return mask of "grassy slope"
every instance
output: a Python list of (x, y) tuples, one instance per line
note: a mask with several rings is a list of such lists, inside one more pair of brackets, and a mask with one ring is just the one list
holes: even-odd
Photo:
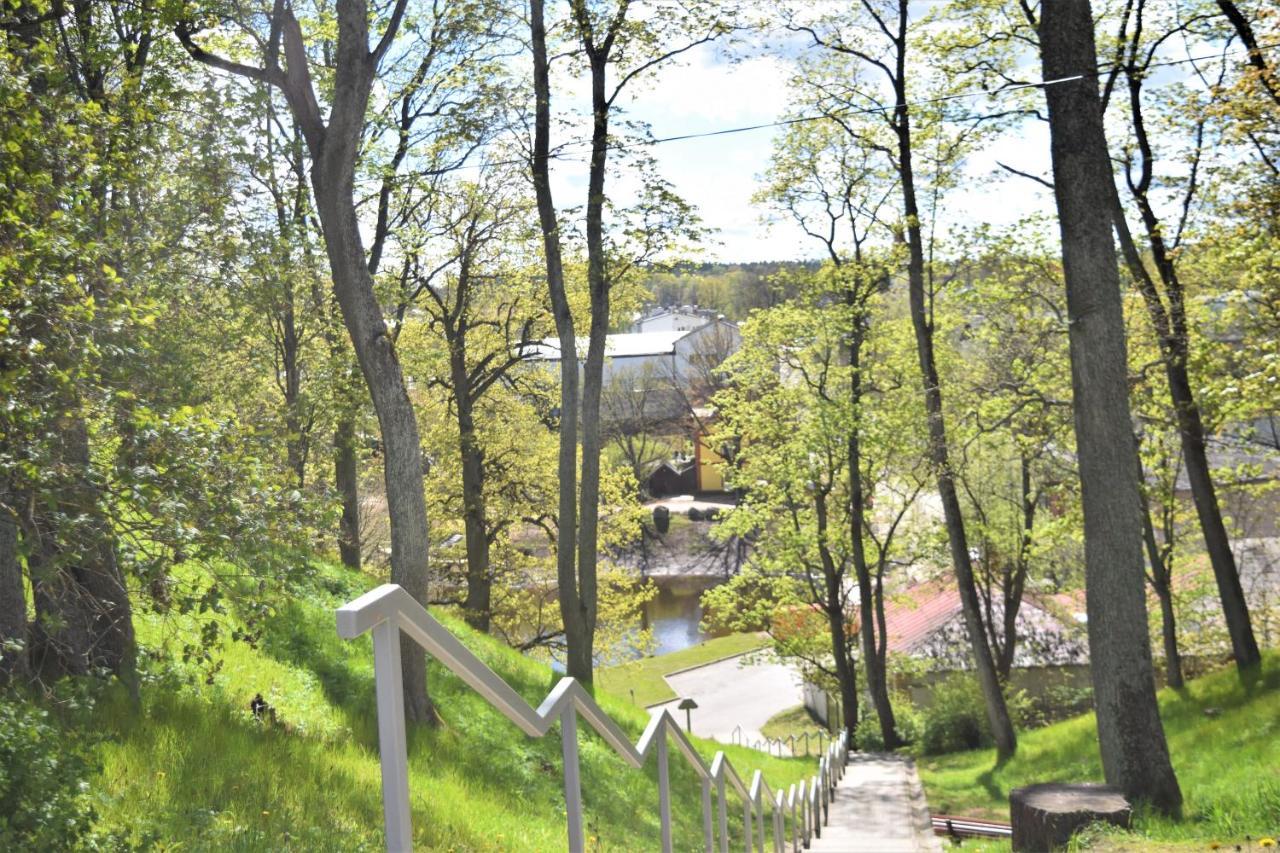
[(762, 728), (762, 733), (768, 737), (777, 738), (795, 735), (803, 735), (806, 731), (812, 734), (827, 731), (824, 727), (805, 706), (800, 705), (782, 712), (772, 717)]
[(793, 754), (803, 754), (807, 744), (808, 754), (820, 755), (827, 740), (818, 740), (820, 734), (830, 734), (805, 706), (801, 705), (779, 713), (773, 717), (760, 730), (767, 738), (784, 739), (793, 736), (801, 739), (806, 733), (810, 735), (810, 740), (797, 743)]
[[(1165, 689), (1158, 696), (1173, 761), (1185, 798), (1185, 819), (1179, 823), (1148, 816), (1140, 818), (1137, 829), (1149, 838), (1173, 843), (1192, 840), (1231, 842), (1280, 834), (1280, 652), (1267, 654), (1261, 670), (1245, 684), (1232, 667), (1192, 681), (1181, 694)], [(979, 815), (1008, 820), (1007, 796), (1011, 788), (1042, 781), (1100, 781), (1102, 774), (1092, 713), (1021, 735), (1017, 756), (1003, 767), (995, 767), (993, 749), (920, 760), (918, 767), (933, 812)], [(1205, 716), (1208, 708), (1221, 709), (1218, 716)]]
[[(91, 780), (101, 825), (165, 849), (340, 850), (380, 849), (383, 839), (371, 648), (367, 637), (344, 643), (335, 632), (332, 610), (370, 585), (368, 578), (321, 565), (310, 583), (312, 590), (280, 604), (257, 648), (228, 643), (220, 651), (225, 664), (210, 686), (185, 687), (159, 679), (144, 685), (141, 717), (117, 695), (99, 702), (87, 724), (106, 736), (98, 750), (103, 766), (101, 777)], [(563, 849), (565, 844), (559, 737), (528, 739), (452, 675), (433, 664), (429, 683), (446, 724), (441, 730), (414, 732), (409, 753), (416, 842), (420, 848), (462, 850)], [(589, 836), (597, 838), (598, 849), (648, 849), (658, 847), (656, 776), (652, 759), (643, 772), (630, 769), (596, 737), (581, 735), (582, 778)], [(555, 680), (550, 670), (449, 619), (449, 627), (535, 706)], [(673, 757), (673, 804), (681, 848), (701, 846), (699, 786), (683, 761)], [(784, 786), (812, 771), (812, 761), (770, 759), (755, 751), (725, 748), (740, 771), (761, 767), (770, 781)], [(192, 641), (193, 625), (180, 619), (163, 623), (140, 619), (140, 638), (150, 650)], [(637, 738), (648, 717), (629, 702), (602, 695), (602, 705)], [(253, 720), (247, 703), (259, 691), (279, 710), (280, 724), (264, 727)], [(703, 751), (709, 758), (719, 746), (704, 742)]]
[(663, 677), (667, 674), (764, 647), (768, 640), (761, 635), (746, 633), (710, 639), (691, 647), (657, 657), (649, 657), (601, 670), (596, 677), (600, 687), (617, 695), (630, 697), (633, 690), (636, 705), (647, 706), (677, 698)]

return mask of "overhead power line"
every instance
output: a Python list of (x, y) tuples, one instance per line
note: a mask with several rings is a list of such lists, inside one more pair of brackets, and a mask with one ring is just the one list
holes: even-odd
[[(906, 102), (902, 105), (889, 104), (854, 107), (827, 113), (801, 116), (764, 123), (655, 138), (617, 146), (612, 148), (634, 147), (726, 135), (829, 119), (835, 117), (885, 113), (982, 96), (992, 97), (1015, 91), (1040, 88), (1099, 77), (1120, 69), (1124, 66), (1111, 65), (1099, 67), (1092, 72), (1054, 79), (1014, 84), (994, 89), (980, 89)], [(1242, 49), (1152, 63), (1146, 67), (1152, 69), (1212, 60), (1251, 51)], [(1258, 45), (1259, 52), (1280, 48), (1280, 42)], [(972, 120), (981, 116), (967, 116), (962, 120)]]
[[(1037, 89), (1088, 79), (1093, 79), (1121, 70), (1124, 65), (1099, 65), (1094, 71), (1066, 77), (1012, 84), (994, 89), (976, 89), (897, 104), (877, 104), (793, 117), (761, 123), (610, 144), (606, 150), (615, 151), (650, 147), (660, 144), (709, 138), (861, 115), (874, 115), (980, 97), (997, 97), (1011, 92)], [(1232, 50), (1149, 63), (1146, 70), (1203, 62), (1254, 52), (1246, 48)], [(581, 142), (568, 144), (550, 155), (553, 160), (587, 162), (579, 158), (590, 154), (590, 143)], [(466, 164), (456, 168), (479, 168), (528, 164), (528, 159), (522, 158)], [(954, 121), (974, 121), (995, 116), (979, 114), (950, 119)], [(1263, 52), (1280, 48), (1280, 42), (1257, 45), (1256, 52)]]

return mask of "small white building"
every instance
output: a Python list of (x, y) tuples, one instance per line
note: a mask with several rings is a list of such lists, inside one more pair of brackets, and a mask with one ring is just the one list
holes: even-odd
[[(607, 336), (603, 384), (646, 376), (652, 379), (673, 380), (682, 387), (697, 389), (723, 361), (740, 347), (741, 336), (736, 324), (720, 318), (702, 319), (696, 327), (613, 334)], [(554, 336), (524, 349), (525, 360), (558, 363), (561, 357), (559, 342)], [(587, 354), (588, 338), (580, 337), (577, 342), (578, 358), (581, 363)]]
[(709, 309), (686, 305), (658, 309), (647, 314), (637, 316), (630, 329), (632, 333), (691, 331), (699, 328), (714, 320), (723, 320), (723, 315)]

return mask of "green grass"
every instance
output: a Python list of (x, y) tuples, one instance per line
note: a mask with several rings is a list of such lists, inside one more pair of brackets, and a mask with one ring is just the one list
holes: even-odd
[[(1148, 841), (1175, 847), (1216, 841), (1233, 846), (1250, 836), (1254, 839), (1280, 834), (1280, 652), (1267, 654), (1260, 669), (1242, 679), (1232, 667), (1192, 681), (1181, 693), (1163, 689), (1158, 696), (1171, 754), (1184, 796), (1184, 818), (1181, 822), (1142, 813), (1136, 820), (1135, 830)], [(918, 766), (932, 812), (1008, 819), (1008, 792), (1015, 787), (1045, 781), (1101, 781), (1102, 775), (1093, 714), (1089, 714), (1020, 735), (1017, 755), (1003, 766), (996, 766), (994, 750), (982, 750), (919, 760)], [(1219, 709), (1217, 716), (1205, 715), (1206, 709)], [(1105, 843), (1128, 843), (1114, 837)]]
[(765, 736), (777, 739), (795, 735), (800, 736), (806, 733), (813, 734), (820, 732), (829, 733), (819, 720), (804, 706), (800, 705), (779, 713), (766, 722), (761, 731)]
[(601, 670), (597, 674), (598, 687), (620, 697), (633, 697), (637, 706), (648, 706), (677, 698), (663, 676), (677, 671), (763, 648), (768, 642), (764, 636), (752, 633), (741, 633), (707, 640), (697, 645), (661, 656), (644, 658)]
[[(256, 647), (229, 641), (217, 648), (223, 665), (211, 682), (174, 678), (186, 668), (173, 655), (197, 636), (194, 617), (139, 617), (139, 635), (151, 663), (139, 711), (117, 690), (106, 690), (91, 710), (68, 716), (67, 737), (96, 733), (101, 773), (89, 780), (99, 831), (143, 847), (171, 850), (376, 850), (382, 847), (382, 816), (371, 647), (368, 637), (346, 643), (335, 632), (333, 608), (373, 585), (369, 578), (320, 564), (308, 584), (277, 604)], [(530, 740), (451, 674), (432, 663), (429, 685), (445, 724), (439, 729), (412, 732), (409, 763), (416, 846), (420, 849), (471, 850), (563, 850), (566, 844), (559, 735)], [(582, 787), (591, 847), (601, 850), (654, 849), (659, 846), (656, 773), (652, 759), (641, 772), (630, 768), (585, 727), (580, 727)], [(549, 669), (446, 616), (439, 618), (531, 703), (537, 705), (557, 678)], [(671, 759), (675, 829), (681, 850), (702, 845), (699, 784), (681, 758)], [(774, 786), (784, 786), (813, 772), (812, 760), (771, 759), (756, 751), (698, 742), (707, 758), (723, 747), (741, 773), (761, 768)], [(647, 721), (647, 713), (602, 691), (600, 703), (636, 739)], [(259, 691), (278, 711), (279, 723), (265, 726), (254, 720), (247, 705)]]
[[(809, 740), (796, 743), (794, 754), (820, 755), (828, 740), (817, 738), (821, 734), (831, 735), (829, 731), (812, 714), (805, 706), (801, 705), (779, 713), (766, 722), (760, 731), (767, 737), (781, 740), (791, 737), (803, 738), (805, 734), (810, 735)], [(804, 752), (807, 743), (809, 752)]]

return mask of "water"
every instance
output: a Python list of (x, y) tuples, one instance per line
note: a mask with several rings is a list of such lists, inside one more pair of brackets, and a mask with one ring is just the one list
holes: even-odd
[[(712, 578), (679, 578), (657, 577), (652, 579), (659, 593), (645, 605), (639, 628), (651, 627), (655, 641), (654, 656), (664, 655), (690, 647), (712, 637), (722, 636), (723, 632), (706, 632), (701, 628), (702, 608), (700, 601), (701, 593), (723, 581)], [(563, 662), (554, 655), (551, 664), (553, 670), (561, 673), (565, 671)]]
[(663, 655), (695, 645), (715, 635), (704, 631), (701, 626), (702, 608), (700, 601), (701, 593), (715, 584), (713, 580), (663, 579), (654, 579), (660, 591), (645, 607), (642, 625), (652, 628), (656, 644), (654, 655)]

